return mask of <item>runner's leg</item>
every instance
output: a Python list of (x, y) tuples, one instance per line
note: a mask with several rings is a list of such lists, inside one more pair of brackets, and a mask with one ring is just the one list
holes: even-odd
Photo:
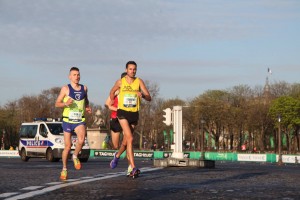
[(120, 133), (121, 132), (115, 132), (111, 130), (112, 145), (113, 149), (117, 150), (119, 147)]
[(67, 161), (69, 154), (69, 153), (71, 149), (71, 133), (67, 132), (64, 132), (64, 139), (65, 147), (62, 153), (62, 158), (63, 168), (66, 169), (67, 169)]
[(75, 132), (77, 136), (77, 141), (74, 153), (73, 155), (78, 156), (79, 152), (81, 151), (85, 141), (86, 131), (86, 127), (83, 123), (82, 125), (80, 125), (75, 128)]
[[(131, 127), (126, 119), (119, 119), (120, 124), (123, 130), (124, 138), (126, 142), (126, 146), (127, 156), (130, 164), (133, 169), (135, 166), (134, 162), (133, 145), (133, 136), (131, 131)], [(119, 150), (118, 154), (121, 155)], [(122, 143), (123, 145), (123, 142)]]

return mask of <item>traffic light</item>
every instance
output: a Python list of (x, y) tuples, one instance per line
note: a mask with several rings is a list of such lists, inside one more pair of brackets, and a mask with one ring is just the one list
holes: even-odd
[(166, 110), (162, 110), (165, 112), (165, 116), (164, 114), (163, 116), (165, 120), (163, 122), (168, 126), (170, 126), (172, 123), (172, 110), (169, 108), (164, 109)]

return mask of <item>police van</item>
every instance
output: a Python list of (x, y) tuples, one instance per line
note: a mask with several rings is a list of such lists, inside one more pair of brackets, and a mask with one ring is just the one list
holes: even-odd
[[(48, 118), (35, 118), (33, 122), (22, 123), (19, 134), (19, 155), (23, 161), (27, 161), (31, 158), (36, 157), (40, 157), (45, 158), (49, 161), (54, 162), (58, 162), (62, 157), (62, 153), (64, 149), (64, 135), (62, 127), (62, 121), (56, 119)], [(86, 137), (85, 142), (83, 147), (78, 156), (81, 162), (87, 162), (89, 158), (90, 153), (90, 149)], [(74, 152), (76, 143), (77, 141), (77, 137), (75, 133), (72, 133), (71, 139), (72, 143), (70, 155)]]

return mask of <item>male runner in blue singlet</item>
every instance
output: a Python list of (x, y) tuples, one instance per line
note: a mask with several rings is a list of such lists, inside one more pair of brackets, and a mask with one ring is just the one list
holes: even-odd
[(63, 121), (64, 139), (65, 147), (62, 156), (63, 168), (61, 172), (60, 179), (65, 181), (67, 178), (67, 161), (70, 151), (72, 143), (71, 142), (71, 132), (75, 132), (77, 136), (77, 142), (75, 150), (72, 157), (74, 164), (75, 169), (81, 169), (81, 164), (77, 156), (81, 150), (84, 144), (86, 133), (85, 111), (91, 114), (91, 109), (89, 105), (88, 95), (87, 94), (88, 90), (86, 86), (79, 84), (80, 78), (80, 73), (78, 67), (73, 67), (70, 69), (69, 76), (70, 84), (63, 86), (57, 99), (55, 105), (57, 107), (63, 108)]

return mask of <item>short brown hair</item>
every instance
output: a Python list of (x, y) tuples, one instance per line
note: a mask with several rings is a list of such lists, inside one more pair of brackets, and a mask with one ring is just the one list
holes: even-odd
[(132, 64), (136, 66), (137, 68), (137, 65), (135, 61), (128, 61), (126, 64), (126, 69), (127, 69), (129, 64)]
[(73, 71), (78, 71), (79, 73), (79, 68), (75, 67), (71, 67), (70, 72)]

